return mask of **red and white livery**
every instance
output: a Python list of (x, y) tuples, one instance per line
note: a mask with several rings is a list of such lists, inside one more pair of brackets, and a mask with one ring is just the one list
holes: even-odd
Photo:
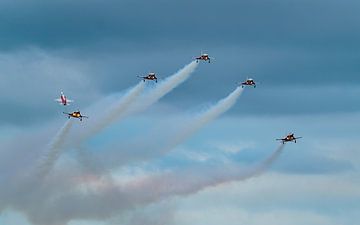
[(65, 106), (68, 105), (69, 105), (69, 103), (73, 102), (73, 100), (67, 99), (67, 97), (63, 94), (65, 93), (61, 92), (60, 98), (54, 100), (56, 101), (60, 104)]

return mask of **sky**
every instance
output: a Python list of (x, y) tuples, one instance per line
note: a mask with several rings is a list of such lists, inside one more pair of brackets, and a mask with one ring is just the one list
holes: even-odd
[[(83, 0), (72, 1), (4, 0), (0, 2), (0, 105), (0, 225), (113, 225), (117, 224), (184, 225), (220, 224), (273, 225), (351, 225), (359, 221), (360, 197), (360, 142), (358, 138), (360, 117), (360, 71), (359, 16), (360, 2), (353, 0), (338, 1), (330, 0), (254, 0), (194, 1), (156, 0), (152, 1), (130, 0), (115, 1)], [(284, 147), (274, 140), (290, 132), (303, 137), (296, 143), (287, 143)], [(90, 117), (81, 121), (67, 118), (63, 113), (78, 110)], [(54, 102), (62, 91), (75, 102), (65, 107)], [(143, 82), (137, 77), (155, 71), (160, 82)], [(252, 77), (257, 83), (256, 88), (240, 88), (237, 83)], [(194, 63), (194, 58), (203, 52), (210, 54), (211, 62)]]

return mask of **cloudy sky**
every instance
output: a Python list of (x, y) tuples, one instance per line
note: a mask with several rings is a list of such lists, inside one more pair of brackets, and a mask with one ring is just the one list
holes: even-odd
[[(351, 225), (359, 221), (360, 197), (360, 103), (360, 86), (359, 1), (311, 0), (226, 0), (222, 1), (158, 0), (151, 1), (131, 0), (72, 0), (39, 1), (3, 0), (0, 5), (0, 130), (0, 225), (58, 225), (106, 224), (194, 225), (211, 224), (281, 225), (296, 224), (323, 225)], [(291, 143), (279, 150), (275, 139), (292, 132), (304, 137), (297, 144)], [(90, 118), (85, 121), (69, 120), (61, 113), (79, 109)], [(237, 83), (251, 76), (258, 82), (257, 88), (237, 89)], [(159, 77), (159, 84), (139, 82), (138, 77), (152, 71)], [(61, 90), (76, 102), (66, 107), (55, 104)], [(213, 57), (211, 63), (191, 63), (202, 51)]]

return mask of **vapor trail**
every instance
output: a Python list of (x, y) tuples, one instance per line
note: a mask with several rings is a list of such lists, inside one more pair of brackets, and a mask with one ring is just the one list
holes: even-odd
[(186, 80), (187, 79), (188, 79), (192, 72), (194, 72), (198, 64), (194, 61), (191, 62), (191, 63), (187, 65), (183, 68), (163, 81), (161, 81), (151, 90), (132, 106), (130, 110), (132, 112), (138, 112), (143, 110), (155, 103), (165, 95), (171, 91)]
[(39, 177), (44, 177), (50, 172), (60, 155), (62, 150), (63, 150), (63, 145), (65, 141), (65, 139), (70, 130), (72, 126), (73, 122), (72, 120), (67, 120), (65, 124), (63, 126), (58, 132), (49, 145), (47, 152), (44, 154), (38, 167), (38, 173)]
[[(142, 92), (143, 91), (145, 86), (144, 82), (139, 82), (139, 84), (138, 84), (129, 91), (122, 97), (114, 103), (112, 105), (106, 113), (105, 111), (105, 116), (98, 118), (94, 121), (94, 125), (91, 125), (82, 135), (79, 139), (78, 142), (82, 142), (84, 140), (93, 136), (98, 133), (111, 124), (115, 121), (120, 119), (124, 116), (125, 116), (129, 106), (131, 105)], [(102, 113), (104, 112), (99, 112)]]

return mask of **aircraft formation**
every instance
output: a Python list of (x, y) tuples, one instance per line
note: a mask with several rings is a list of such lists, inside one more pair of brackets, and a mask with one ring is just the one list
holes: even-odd
[[(301, 137), (295, 137), (295, 133), (289, 133), (289, 134), (282, 138), (276, 139), (277, 141), (281, 141), (282, 145), (288, 142), (292, 142), (297, 143), (297, 139), (303, 138)], [(81, 122), (84, 118), (88, 118), (90, 117), (81, 114), (80, 110), (76, 110), (78, 111), (68, 112), (63, 112), (69, 119), (72, 118), (79, 119)], [(62, 91), (61, 90), (60, 97), (56, 99), (55, 100), (55, 101), (64, 106), (70, 105), (70, 103), (74, 102), (74, 100), (68, 99)], [(158, 82), (158, 78), (156, 77), (156, 73), (152, 72), (151, 72), (144, 76), (136, 76), (141, 79), (145, 82), (146, 80), (151, 81), (155, 81), (156, 84)], [(251, 87), (256, 88), (256, 83), (252, 78), (248, 78), (244, 81), (237, 84), (243, 88), (247, 87)], [(195, 57), (196, 63), (198, 63), (202, 61), (210, 63), (211, 59), (209, 55), (205, 53), (201, 53), (201, 55), (197, 57)]]

